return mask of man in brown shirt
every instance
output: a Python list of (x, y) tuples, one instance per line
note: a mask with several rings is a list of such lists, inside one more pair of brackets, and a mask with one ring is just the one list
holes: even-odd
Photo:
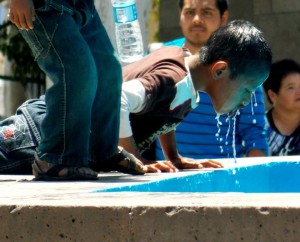
[[(218, 114), (225, 114), (232, 115), (234, 111), (247, 105), (250, 101), (251, 95), (257, 87), (263, 83), (269, 74), (272, 58), (271, 51), (264, 38), (262, 33), (250, 23), (246, 21), (236, 20), (214, 32), (207, 42), (198, 53), (191, 55), (186, 49), (179, 47), (166, 47), (155, 51), (141, 60), (123, 68), (123, 81), (121, 104), (121, 124), (119, 145), (142, 161), (148, 166), (148, 171), (158, 172), (162, 170), (167, 171), (173, 171), (184, 168), (200, 168), (204, 166), (220, 167), (220, 164), (212, 162), (201, 163), (196, 161), (181, 157), (177, 150), (174, 129), (197, 104), (200, 100), (196, 91), (206, 92), (211, 98), (214, 108)], [(165, 162), (149, 164), (149, 161), (142, 158), (141, 153), (158, 137), (165, 155)]]

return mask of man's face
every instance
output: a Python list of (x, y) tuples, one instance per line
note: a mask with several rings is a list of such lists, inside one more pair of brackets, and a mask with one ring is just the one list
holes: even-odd
[(202, 47), (206, 43), (212, 32), (216, 30), (221, 26), (226, 24), (228, 15), (227, 11), (222, 17), (216, 4), (216, 0), (185, 0), (182, 11), (180, 13), (180, 24), (183, 34), (186, 39), (186, 46), (190, 51), (194, 53)]
[(238, 77), (234, 80), (231, 80), (228, 75), (222, 78), (222, 80), (218, 80), (220, 83), (215, 91), (213, 96), (212, 101), (214, 108), (218, 114), (228, 114), (232, 116), (236, 110), (243, 108), (251, 102), (252, 95), (257, 88), (265, 81), (269, 74), (270, 73), (265, 72), (267, 73), (255, 74), (251, 76), (242, 76)]

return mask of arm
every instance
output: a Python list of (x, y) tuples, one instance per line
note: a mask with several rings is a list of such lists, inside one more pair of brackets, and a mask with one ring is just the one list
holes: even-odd
[(132, 136), (125, 138), (120, 138), (119, 141), (119, 146), (121, 146), (127, 151), (132, 154), (141, 161), (143, 162), (143, 163), (146, 167), (148, 172), (160, 173), (162, 171), (169, 172), (173, 172), (177, 171), (176, 167), (170, 162), (165, 161), (163, 162), (157, 163), (159, 162), (145, 160), (141, 155), (138, 149), (135, 144), (134, 140)]
[(11, 22), (15, 24), (18, 28), (27, 30), (32, 29), (33, 29), (33, 23), (35, 15), (35, 11), (34, 7), (33, 2), (32, 0), (11, 0), (10, 7), (10, 18)]
[(160, 136), (159, 139), (164, 155), (166, 160), (170, 160), (171, 162), (175, 164), (179, 161), (180, 157), (180, 156), (178, 152), (176, 142), (175, 131), (173, 130), (168, 133)]
[(146, 164), (147, 172), (160, 172), (161, 170), (168, 171), (173, 171), (174, 169), (172, 165), (168, 164), (150, 162), (143, 159), (141, 154), (139, 150), (136, 145), (134, 140), (129, 117), (130, 113), (137, 113), (141, 111), (145, 105), (146, 99), (144, 86), (137, 80), (134, 80), (123, 83), (122, 88), (121, 103), (120, 116), (120, 120), (119, 145), (123, 147), (126, 151), (134, 155), (134, 156), (145, 164)]
[(121, 146), (128, 152), (134, 155), (135, 157), (144, 162), (144, 160), (141, 155), (138, 149), (135, 144), (134, 140), (132, 136), (128, 137), (122, 138), (119, 138), (119, 146)]
[(206, 167), (215, 168), (219, 168), (223, 167), (221, 163), (212, 160), (202, 161), (197, 161), (189, 158), (185, 158), (179, 155), (177, 148), (176, 141), (175, 131), (173, 130), (168, 133), (164, 135), (161, 135), (159, 139), (165, 158), (167, 162), (171, 162), (176, 168), (181, 169), (200, 169)]

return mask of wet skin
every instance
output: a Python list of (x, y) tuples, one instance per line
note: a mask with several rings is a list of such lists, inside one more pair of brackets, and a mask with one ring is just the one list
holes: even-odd
[(238, 77), (234, 80), (230, 80), (228, 72), (220, 81), (221, 83), (215, 91), (211, 96), (213, 105), (217, 113), (221, 115), (227, 113), (231, 115), (237, 110), (245, 106), (250, 103), (252, 94), (258, 86), (259, 87), (265, 81), (268, 76), (268, 72), (265, 73), (257, 74), (252, 77), (243, 77), (245, 76)]

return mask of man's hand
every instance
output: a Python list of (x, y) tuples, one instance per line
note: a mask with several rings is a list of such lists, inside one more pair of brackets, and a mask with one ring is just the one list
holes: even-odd
[(189, 158), (179, 157), (178, 158), (175, 162), (167, 161), (163, 161), (159, 162), (153, 161), (144, 162), (144, 163), (147, 168), (147, 172), (152, 172), (156, 173), (165, 172), (178, 172), (180, 168), (181, 169), (192, 169), (213, 168), (223, 168), (223, 165), (219, 162), (211, 160), (203, 161), (197, 161), (193, 159)]
[(159, 162), (155, 161), (146, 161), (148, 162), (144, 162), (144, 163), (147, 168), (147, 172), (149, 173), (153, 172), (151, 173), (169, 172), (177, 172), (178, 170), (172, 163), (171, 161), (163, 161)]
[(223, 168), (224, 166), (219, 162), (212, 160), (206, 160), (208, 161), (203, 161), (199, 163), (201, 164), (203, 168)]
[(13, 23), (20, 29), (24, 29), (26, 30), (33, 29), (33, 22), (35, 18), (35, 12), (34, 5), (32, 0), (11, 0), (10, 7), (9, 17), (12, 23)]
[(193, 169), (212, 168), (221, 168), (224, 166), (219, 162), (211, 160), (203, 161), (197, 161), (193, 159), (179, 156), (177, 160), (172, 163), (179, 169)]

